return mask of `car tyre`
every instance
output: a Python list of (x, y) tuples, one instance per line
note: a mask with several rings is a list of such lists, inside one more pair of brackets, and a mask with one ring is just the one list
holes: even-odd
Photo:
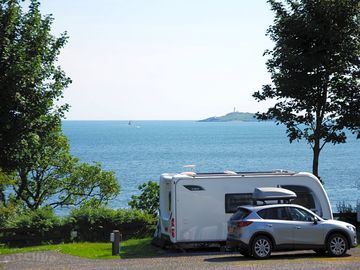
[(264, 236), (257, 236), (252, 242), (251, 253), (252, 251), (252, 256), (257, 259), (266, 259), (270, 257), (272, 250), (272, 245), (271, 241), (268, 237)]
[(329, 255), (335, 257), (340, 257), (345, 255), (348, 249), (348, 246), (346, 237), (341, 234), (334, 234), (330, 236), (327, 241), (327, 250)]

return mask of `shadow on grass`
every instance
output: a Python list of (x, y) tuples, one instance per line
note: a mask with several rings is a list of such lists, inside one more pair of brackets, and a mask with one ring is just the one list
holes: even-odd
[(166, 250), (153, 246), (150, 239), (139, 239), (137, 240), (130, 240), (123, 244), (120, 249), (120, 257), (124, 259), (127, 258), (142, 258), (155, 257), (159, 257), (163, 256), (166, 252)]

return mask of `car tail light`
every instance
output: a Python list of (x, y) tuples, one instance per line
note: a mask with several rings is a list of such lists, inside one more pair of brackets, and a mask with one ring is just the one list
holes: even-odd
[(244, 227), (248, 226), (254, 222), (250, 221), (241, 221), (239, 222), (238, 223), (238, 227)]

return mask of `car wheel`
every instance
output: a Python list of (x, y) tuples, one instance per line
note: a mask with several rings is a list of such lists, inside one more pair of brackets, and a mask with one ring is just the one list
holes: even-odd
[(255, 238), (252, 243), (252, 254), (254, 258), (259, 259), (265, 259), (269, 257), (270, 257), (272, 249), (272, 244), (269, 238), (265, 236), (259, 236)]
[(333, 256), (338, 257), (343, 256), (346, 254), (348, 247), (346, 237), (340, 234), (334, 234), (329, 237), (327, 243), (327, 250), (330, 256)]

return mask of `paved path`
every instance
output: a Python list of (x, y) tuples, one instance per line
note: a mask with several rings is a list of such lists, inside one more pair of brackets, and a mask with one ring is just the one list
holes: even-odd
[(360, 270), (360, 248), (349, 250), (349, 256), (340, 258), (320, 257), (314, 253), (307, 251), (287, 253), (276, 253), (269, 259), (264, 261), (252, 260), (236, 254), (221, 253), (217, 252), (211, 253), (188, 253), (168, 255), (161, 257), (137, 259), (101, 260), (96, 260), (84, 259), (63, 254), (51, 251), (47, 252), (36, 252), (8, 255), (0, 255), (0, 261), (1, 269), (10, 270), (43, 270), (47, 269), (62, 270), (68, 269), (83, 270), (103, 270), (118, 269), (131, 270), (135, 269), (156, 270), (163, 270), (214, 269), (218, 269), (225, 270), (229, 269), (280, 270), (319, 270), (332, 269)]

